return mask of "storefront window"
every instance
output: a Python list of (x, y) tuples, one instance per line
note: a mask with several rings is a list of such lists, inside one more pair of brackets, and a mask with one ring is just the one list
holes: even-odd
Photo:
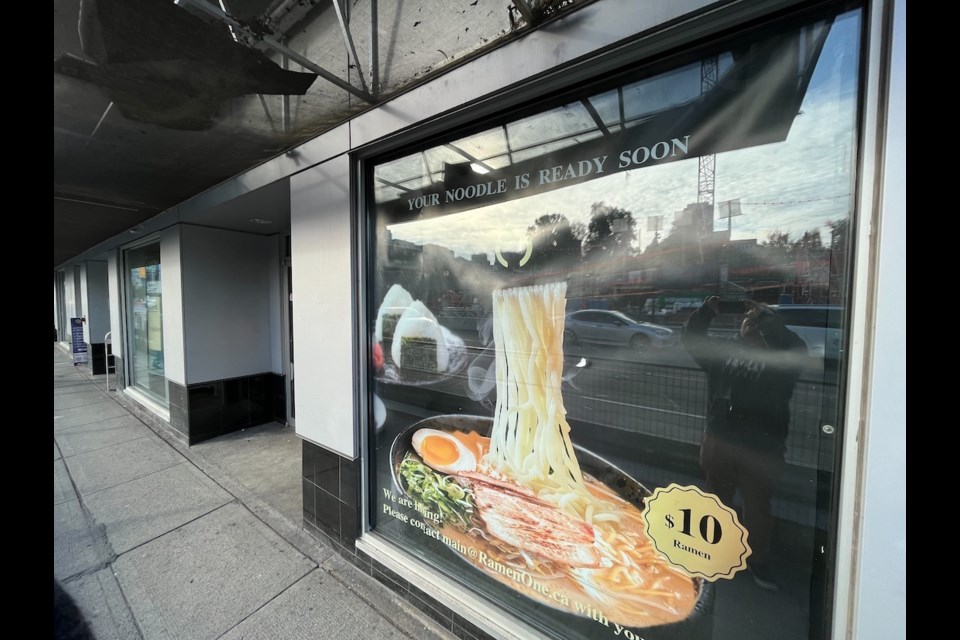
[(133, 386), (163, 406), (167, 406), (167, 389), (164, 367), (160, 250), (159, 242), (127, 250), (125, 256), (127, 279), (127, 324), (129, 339), (130, 380)]
[(834, 556), (836, 476), (840, 463), (855, 177), (861, 13), (855, 10), (805, 17), (752, 31), (668, 67), (632, 72), (471, 133), (368, 164), (368, 328), (370, 444), (369, 521), (374, 532), (502, 609), (555, 638), (826, 638)]

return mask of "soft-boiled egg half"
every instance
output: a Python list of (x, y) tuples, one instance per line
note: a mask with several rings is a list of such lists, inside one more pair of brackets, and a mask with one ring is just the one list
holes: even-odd
[(452, 435), (435, 429), (423, 428), (414, 433), (412, 439), (412, 445), (425, 464), (436, 470), (444, 473), (453, 474), (466, 471), (475, 471), (477, 464), (476, 456), (468, 448)]

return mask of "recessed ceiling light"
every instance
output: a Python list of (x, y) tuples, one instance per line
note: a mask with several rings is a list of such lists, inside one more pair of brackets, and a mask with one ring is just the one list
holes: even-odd
[(250, 219), (250, 222), (257, 224), (268, 225), (273, 223), (273, 221), (268, 219), (256, 218), (252, 218), (254, 219)]

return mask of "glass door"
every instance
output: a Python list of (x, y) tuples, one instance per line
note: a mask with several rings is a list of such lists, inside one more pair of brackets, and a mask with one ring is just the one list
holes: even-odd
[(167, 388), (164, 369), (164, 351), (163, 347), (160, 248), (159, 242), (127, 250), (125, 254), (127, 297), (127, 325), (129, 329), (130, 375), (130, 384), (163, 406), (167, 406)]

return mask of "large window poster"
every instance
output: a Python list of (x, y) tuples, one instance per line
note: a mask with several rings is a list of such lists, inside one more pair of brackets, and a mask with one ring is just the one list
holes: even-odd
[(750, 32), (672, 68), (614, 78), (606, 86), (369, 166), (368, 328), (370, 444), (370, 521), (375, 533), (553, 638), (818, 638), (827, 636), (838, 450), (856, 164), (860, 11), (847, 10), (787, 21)]

